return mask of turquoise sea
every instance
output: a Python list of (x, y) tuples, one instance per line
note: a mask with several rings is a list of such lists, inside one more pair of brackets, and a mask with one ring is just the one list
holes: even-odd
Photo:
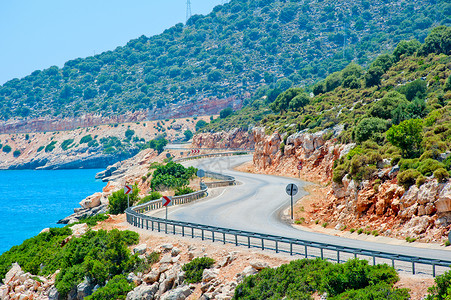
[(21, 244), (26, 239), (35, 236), (43, 229), (47, 227), (60, 227), (55, 222), (73, 213), (73, 209), (79, 207), (79, 202), (89, 195), (100, 191), (107, 184), (94, 178), (95, 174), (102, 170), (94, 169), (78, 169), (74, 170), (0, 170), (0, 254), (8, 250), (15, 245)]

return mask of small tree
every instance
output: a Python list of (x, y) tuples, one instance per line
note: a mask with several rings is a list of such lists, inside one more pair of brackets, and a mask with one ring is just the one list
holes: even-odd
[(193, 137), (193, 133), (189, 130), (186, 130), (184, 133), (185, 137), (185, 141), (186, 139), (187, 141), (191, 139)]
[(233, 112), (232, 108), (228, 107), (220, 111), (220, 118), (224, 119), (225, 118), (232, 114)]
[(423, 123), (421, 119), (410, 119), (402, 122), (398, 125), (394, 125), (386, 132), (386, 136), (389, 142), (393, 145), (401, 149), (403, 157), (408, 158), (414, 157), (420, 154), (423, 137), (422, 133), (423, 129)]
[[(124, 213), (127, 207), (128, 202), (127, 197), (124, 192), (124, 189), (120, 189), (120, 190), (115, 192), (108, 198), (109, 202), (109, 213), (117, 215), (117, 214), (121, 214)], [(135, 186), (134, 184), (132, 194), (129, 194), (129, 198), (130, 206), (131, 206), (138, 200), (138, 196), (139, 190), (136, 184)]]

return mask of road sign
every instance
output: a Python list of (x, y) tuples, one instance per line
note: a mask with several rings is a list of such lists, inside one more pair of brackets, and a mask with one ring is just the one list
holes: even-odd
[(168, 206), (170, 205), (172, 201), (171, 197), (167, 196), (163, 196), (162, 199), (163, 206)]
[(132, 193), (133, 187), (130, 185), (125, 185), (124, 190), (124, 194), (125, 194), (127, 195)]
[(302, 165), (300, 163), (297, 167), (298, 170), (301, 170), (302, 169)]
[(205, 177), (205, 171), (201, 169), (198, 169), (197, 173), (196, 174), (197, 176), (201, 178), (204, 177)]
[(286, 191), (289, 196), (290, 194), (291, 202), (291, 219), (293, 219), (293, 196), (297, 194), (298, 190), (298, 188), (295, 184), (291, 183), (286, 186)]
[(192, 149), (191, 152), (193, 154), (199, 154), (200, 152), (200, 150), (198, 149)]
[(286, 186), (286, 193), (291, 196), (292, 196), (296, 195), (298, 191), (298, 187), (295, 184), (291, 183)]

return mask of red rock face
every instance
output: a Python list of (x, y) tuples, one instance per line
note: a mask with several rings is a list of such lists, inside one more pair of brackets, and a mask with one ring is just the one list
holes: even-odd
[[(201, 116), (218, 114), (221, 110), (227, 107), (231, 107), (236, 110), (241, 108), (243, 99), (232, 97), (220, 99), (216, 98), (205, 98), (196, 100), (196, 102), (187, 102), (171, 104), (161, 108), (156, 108), (152, 110), (145, 110), (133, 112), (127, 112), (119, 115), (109, 116), (103, 116), (99, 114), (87, 114), (74, 118), (64, 118), (46, 117), (31, 119), (14, 119), (4, 122), (0, 122), (0, 134), (9, 133), (24, 133), (53, 131), (72, 130), (82, 126), (82, 128), (107, 124), (133, 122), (149, 120), (159, 120), (171, 118), (182, 118), (196, 116)], [(249, 98), (249, 95), (244, 96)]]
[[(356, 182), (347, 176), (343, 179), (343, 184), (332, 183), (333, 167), (334, 161), (347, 153), (354, 145), (341, 145), (332, 140), (324, 141), (322, 132), (312, 134), (308, 133), (298, 133), (287, 137), (276, 132), (269, 136), (265, 134), (264, 128), (254, 128), (255, 153), (253, 160), (254, 165), (258, 172), (277, 175), (294, 176), (298, 174), (297, 166), (301, 161), (303, 178), (329, 185), (325, 201), (322, 206), (316, 209), (315, 218), (334, 226), (338, 224), (346, 224), (348, 228), (366, 228), (371, 231), (376, 230), (381, 234), (404, 239), (408, 237), (415, 238), (428, 242), (432, 241), (443, 242), (448, 232), (451, 228), (451, 180), (444, 184), (438, 184), (436, 180), (432, 179), (427, 180), (420, 188), (413, 186), (406, 192), (403, 187), (397, 185), (396, 177), (390, 180), (387, 176), (383, 176), (379, 186), (375, 188), (376, 175), (371, 181)], [(381, 174), (388, 174), (390, 169), (383, 169)]]
[(254, 149), (254, 137), (252, 132), (239, 129), (234, 129), (227, 132), (223, 131), (215, 133), (204, 133), (198, 134), (193, 137), (192, 147), (195, 148), (218, 149)]

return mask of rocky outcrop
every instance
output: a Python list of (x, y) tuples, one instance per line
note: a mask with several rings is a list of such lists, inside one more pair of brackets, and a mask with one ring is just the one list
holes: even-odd
[(4, 300), (21, 299), (19, 300), (32, 299), (40, 300), (49, 299), (57, 299), (57, 291), (55, 295), (54, 286), (56, 276), (58, 272), (47, 277), (39, 276), (34, 276), (28, 272), (24, 272), (20, 266), (14, 262), (11, 268), (6, 274), (2, 285), (0, 285), (0, 299)]
[(447, 237), (447, 233), (451, 228), (451, 181), (439, 184), (435, 179), (429, 179), (419, 188), (414, 185), (406, 191), (402, 187), (397, 185), (396, 175), (400, 167), (383, 168), (388, 162), (380, 164), (379, 169), (372, 180), (368, 181), (357, 182), (347, 175), (342, 179), (342, 184), (338, 184), (332, 181), (333, 165), (335, 160), (349, 153), (356, 144), (340, 145), (333, 139), (342, 129), (338, 127), (333, 129), (332, 139), (325, 140), (323, 136), (331, 136), (325, 130), (316, 133), (300, 132), (289, 136), (276, 132), (271, 135), (266, 135), (263, 128), (254, 128), (253, 132), (255, 144), (253, 163), (256, 171), (263, 173), (294, 176), (298, 174), (297, 166), (301, 164), (303, 177), (310, 181), (318, 181), (328, 185), (324, 201), (321, 205), (316, 205), (311, 217), (311, 221), (319, 220), (327, 223), (334, 227), (342, 228), (344, 223), (349, 228), (365, 228), (369, 231), (376, 231), (381, 234), (404, 239), (408, 237), (415, 238), (428, 242), (434, 241), (443, 242)]
[(214, 133), (206, 133), (196, 134), (193, 138), (192, 147), (195, 148), (220, 149), (254, 149), (254, 142), (253, 131), (249, 131), (241, 129), (236, 128), (229, 131), (222, 131)]

